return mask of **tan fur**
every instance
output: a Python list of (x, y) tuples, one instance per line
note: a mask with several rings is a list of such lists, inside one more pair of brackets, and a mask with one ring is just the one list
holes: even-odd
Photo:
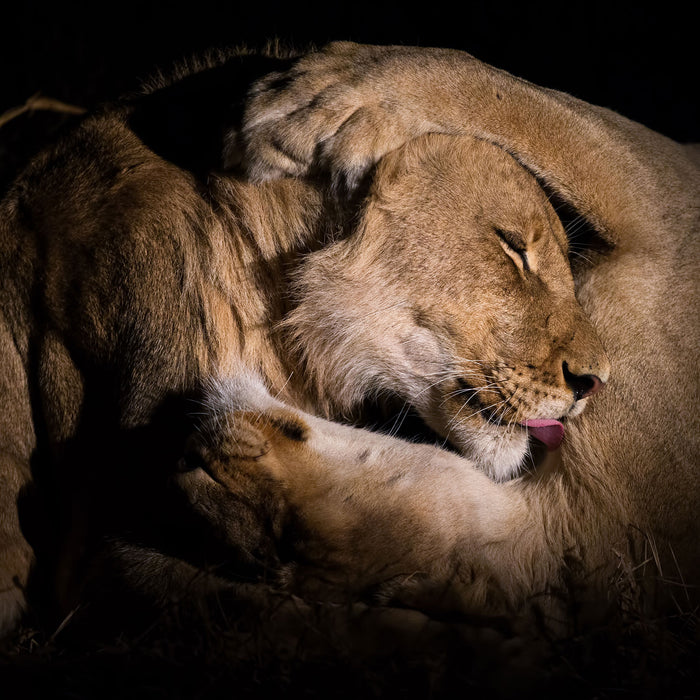
[[(167, 162), (145, 147), (125, 123), (128, 115), (115, 111), (90, 117), (53, 149), (36, 159), (18, 179), (0, 206), (0, 257), (4, 274), (0, 286), (0, 383), (2, 406), (0, 421), (0, 596), (0, 632), (10, 630), (21, 612), (34, 555), (25, 538), (27, 528), (44, 551), (66, 546), (50, 539), (55, 533), (69, 541), (67, 560), (58, 566), (74, 580), (85, 538), (96, 533), (84, 514), (93, 499), (109, 498), (108, 480), (119, 486), (121, 477), (107, 466), (109, 453), (124, 440), (118, 436), (142, 428), (169, 397), (189, 393), (213, 373), (247, 365), (265, 374), (271, 386), (286, 387), (285, 396), (293, 396), (294, 382), (273, 330), (287, 303), (282, 293), (287, 262), (325, 233), (319, 221), (325, 209), (320, 191), (294, 182), (255, 187), (225, 176), (211, 176), (206, 200), (189, 173)], [(38, 496), (23, 498), (36, 479)], [(101, 448), (113, 441), (105, 456)]]
[[(259, 180), (325, 167), (336, 180), (353, 186), (382, 156), (427, 132), (476, 134), (510, 152), (585, 216), (615, 249), (577, 274), (577, 295), (606, 348), (613, 368), (609, 385), (582, 416), (569, 423), (559, 465), (503, 485), (491, 483), (465, 465), (457, 469), (447, 456), (426, 454), (423, 447), (397, 447), (385, 438), (382, 449), (399, 451), (368, 466), (357, 452), (338, 455), (338, 463), (316, 442), (283, 474), (292, 500), (322, 537), (332, 560), (346, 576), (376, 583), (382, 564), (409, 577), (415, 569), (442, 580), (437, 561), (455, 561), (457, 573), (472, 568), (472, 577), (459, 590), (469, 605), (483, 591), (499, 592), (516, 605), (543, 587), (556, 586), (575, 561), (579, 578), (604, 587), (614, 569), (662, 581), (666, 596), (682, 607), (694, 599), (700, 578), (698, 550), (700, 495), (698, 407), (698, 278), (698, 169), (683, 147), (611, 112), (527, 83), (454, 51), (336, 44), (303, 59), (284, 76), (260, 82), (248, 112), (247, 138), (251, 171)], [(432, 187), (433, 198), (414, 206), (409, 196), (396, 220), (431, 222), (449, 252), (454, 232), (453, 191)], [(462, 167), (463, 153), (440, 154), (442, 170)], [(441, 259), (432, 253), (426, 264), (449, 269), (456, 262), (449, 253)], [(309, 422), (321, 441), (339, 428)], [(437, 460), (442, 466), (427, 478), (423, 470)], [(440, 288), (427, 295), (449, 306)], [(283, 438), (274, 445), (286, 455)], [(348, 444), (357, 444), (357, 436), (346, 436)], [(398, 468), (403, 478), (391, 481)]]

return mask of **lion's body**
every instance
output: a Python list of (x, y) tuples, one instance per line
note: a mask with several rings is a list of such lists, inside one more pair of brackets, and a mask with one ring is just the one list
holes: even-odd
[[(494, 175), (488, 188), (468, 187), (468, 176), (439, 187), (452, 145), (419, 151), (418, 172), (438, 179), (421, 195), (422, 211), (413, 202), (421, 181), (388, 157), (356, 228), (328, 246), (330, 214), (323, 190), (301, 179), (255, 185), (230, 175), (195, 176), (145, 144), (130, 112), (119, 109), (92, 116), (31, 165), (10, 190), (0, 209), (1, 298), (0, 539), (1, 627), (9, 627), (20, 612), (33, 554), (22, 532), (52, 566), (79, 579), (84, 540), (103, 535), (101, 517), (118, 530), (126, 499), (140, 500), (157, 528), (159, 480), (140, 470), (159, 449), (178, 448), (142, 434), (171, 398), (186, 397), (210, 377), (252, 370), (288, 405), (332, 417), (389, 384), (477, 462), (484, 450), (482, 469), (500, 478), (514, 474), (527, 444), (521, 421), (577, 415), (587, 394), (608, 377), (608, 363), (595, 332), (576, 302), (562, 228), (532, 177), (496, 146), (467, 138), (453, 152), (466, 173), (469, 165)], [(529, 479), (499, 486), (464, 461), (463, 486), (443, 518), (433, 522), (442, 491), (416, 488), (394, 504), (387, 536), (393, 542), (419, 521), (426, 534), (416, 565), (452, 551), (484, 575), (473, 589), (488, 598), (491, 583), (512, 584), (509, 600), (557, 579), (570, 546), (587, 567), (610, 563), (610, 552), (631, 524), (670, 542), (684, 574), (696, 576), (697, 430), (676, 427), (673, 415), (692, 421), (697, 400), (697, 269), (695, 192), (698, 174), (676, 145), (635, 125), (482, 68), (473, 94), (488, 123), (491, 98), (511, 110), (493, 122), (467, 129), (510, 151), (590, 219), (617, 247), (578, 274), (576, 291), (613, 361), (610, 385), (570, 424), (560, 466)], [(464, 95), (450, 86), (461, 59), (437, 54), (439, 78), (424, 92), (440, 96), (442, 130), (421, 118), (420, 88), (411, 115), (387, 118), (389, 148), (381, 139), (353, 135), (354, 152), (364, 166), (426, 130), (460, 131), (461, 124), (480, 119), (479, 109), (464, 110)], [(494, 427), (488, 404), (460, 417), (470, 406), (452, 395), (489, 390), (453, 382), (421, 406), (430, 373), (477, 360), (490, 366), (478, 379), (500, 383), (507, 400), (524, 393), (530, 402), (508, 402)], [(257, 496), (228, 514), (225, 492), (198, 504), (231, 545), (280, 534), (255, 521)], [(346, 471), (333, 469), (359, 435), (331, 429), (338, 439), (330, 453), (309, 451), (303, 465), (343, 490)], [(349, 515), (357, 519), (387, 488), (382, 459), (352, 483)], [(389, 444), (386, 463), (418, 464), (425, 448), (374, 436), (367, 441)], [(303, 515), (306, 502), (312, 512), (319, 493), (299, 482), (286, 495)], [(329, 546), (355, 536), (353, 528), (330, 528), (324, 540), (322, 519), (308, 524)], [(409, 51), (401, 75), (407, 86), (424, 84)], [(463, 245), (480, 251), (470, 275), (460, 279)], [(430, 224), (432, 255), (420, 261), (421, 231)], [(361, 550), (340, 562), (353, 575), (362, 570)], [(515, 228), (521, 242), (503, 244), (494, 230)], [(332, 320), (345, 332), (339, 360)], [(509, 441), (505, 466), (500, 471), (498, 446)], [(122, 471), (135, 455), (132, 439), (144, 465)], [(369, 71), (370, 93), (385, 88)], [(382, 544), (374, 554), (379, 569), (387, 551)], [(464, 181), (455, 205), (444, 201)], [(326, 322), (330, 333), (310, 342)], [(489, 279), (477, 283), (482, 263)], [(40, 509), (48, 522), (32, 522)], [(532, 380), (512, 381), (519, 371)], [(495, 527), (500, 546), (490, 546)], [(439, 255), (442, 236), (451, 242)]]
[[(700, 506), (698, 404), (700, 399), (698, 357), (700, 341), (699, 173), (693, 151), (611, 112), (513, 78), (460, 52), (399, 47), (367, 47), (340, 43), (302, 60), (280, 81), (278, 76), (261, 85), (248, 112), (251, 171), (260, 179), (325, 167), (333, 178), (353, 186), (384, 155), (427, 132), (472, 134), (501, 146), (535, 173), (557, 196), (572, 205), (611, 244), (613, 249), (576, 273), (577, 297), (592, 321), (612, 362), (611, 383), (580, 418), (570, 423), (558, 466), (506, 485), (488, 484), (472, 473), (458, 487), (448, 469), (424, 498), (420, 487), (380, 523), (352, 541), (359, 554), (343, 562), (342, 571), (363, 572), (363, 548), (373, 548), (384, 523), (391, 535), (377, 560), (396, 564), (415, 538), (415, 507), (435, 513), (442, 501), (432, 491), (446, 495), (461, 487), (467, 512), (417, 521), (435, 547), (414, 560), (406, 554), (404, 573), (413, 568), (428, 570), (443, 555), (475, 574), (460, 591), (479, 610), (479, 590), (503, 591), (514, 605), (569, 576), (606, 588), (612, 570), (632, 585), (637, 577), (660, 583), (661, 598), (682, 606), (696, 599), (700, 575), (697, 510)], [(376, 476), (356, 462), (355, 469), (365, 477), (349, 501), (337, 501), (338, 510), (366, 516), (365, 506), (391, 500), (391, 489), (380, 468)], [(336, 481), (331, 470), (316, 478), (342, 493), (347, 471)], [(440, 223), (444, 198), (425, 217)], [(332, 548), (333, 536), (326, 549), (346, 553), (351, 549)], [(307, 503), (313, 521), (314, 501)]]
[[(2, 496), (3, 627), (18, 614), (34, 556), (23, 533), (39, 556), (39, 575), (57, 580), (60, 607), (74, 606), (83, 574), (103, 539), (136, 530), (140, 541), (149, 541), (136, 514), (154, 531), (167, 530), (167, 507), (155, 506), (182, 441), (174, 414), (209, 378), (255, 370), (278, 396), (291, 404), (330, 417), (355, 410), (366, 397), (389, 391), (415, 404), (436, 428), (471, 450), (487, 471), (502, 479), (516, 471), (527, 447), (527, 432), (517, 424), (529, 418), (557, 417), (582, 410), (571, 384), (577, 373), (608, 378), (607, 358), (575, 299), (564, 231), (534, 179), (499, 148), (471, 139), (429, 141), (385, 165), (359, 217), (340, 240), (327, 240), (335, 216), (320, 187), (298, 180), (254, 185), (233, 175), (208, 173), (206, 183), (147, 145), (142, 112), (150, 106), (137, 101), (89, 117), (28, 166), (2, 201), (0, 253), (5, 274), (2, 292), (3, 367)], [(429, 211), (439, 179), (449, 173), (429, 168), (455, 146), (464, 154), (463, 170), (442, 185), (441, 193), (455, 188), (453, 252), (446, 256), (443, 224), (428, 232), (424, 218), (402, 220), (418, 196)], [(250, 492), (243, 494), (248, 510), (239, 505), (223, 523), (216, 502), (200, 498), (200, 513), (230, 546), (270, 548), (262, 514), (258, 523)], [(494, 410), (488, 388), (498, 382), (513, 400)], [(518, 254), (498, 236), (516, 236), (529, 252)], [(429, 248), (444, 259), (410, 269)], [(459, 276), (468, 257), (470, 275)], [(464, 398), (483, 397), (473, 406)]]
[[(315, 231), (322, 200), (317, 192), (292, 182), (259, 189), (222, 178), (210, 183), (207, 200), (202, 196), (193, 177), (145, 148), (118, 113), (89, 118), (53, 149), (30, 165), (8, 194), (0, 210), (0, 257), (3, 271), (1, 308), (2, 356), (0, 384), (2, 391), (2, 552), (3, 626), (17, 615), (33, 557), (19, 528), (18, 507), (24, 508), (22, 529), (29, 532), (36, 550), (61, 547), (61, 537), (82, 539), (94, 523), (83, 523), (71, 513), (71, 498), (78, 509), (109, 491), (110, 455), (128, 435), (145, 427), (167, 399), (192, 393), (204, 377), (243, 361), (265, 373), (273, 385), (283, 386), (289, 374), (268, 333), (280, 314), (280, 296), (271, 291), (284, 280), (283, 263)], [(28, 487), (35, 481), (54, 494), (48, 501)], [(41, 542), (63, 526), (65, 530), (54, 542)], [(113, 475), (117, 489), (121, 477)]]

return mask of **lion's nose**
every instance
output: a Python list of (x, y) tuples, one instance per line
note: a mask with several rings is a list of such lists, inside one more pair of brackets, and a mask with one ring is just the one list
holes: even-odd
[(566, 361), (563, 364), (563, 374), (565, 382), (573, 390), (575, 402), (596, 393), (604, 387), (604, 382), (597, 376), (593, 374), (578, 374), (571, 372)]

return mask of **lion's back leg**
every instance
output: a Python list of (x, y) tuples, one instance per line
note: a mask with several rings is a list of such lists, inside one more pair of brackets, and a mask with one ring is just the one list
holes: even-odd
[(10, 633), (16, 626), (26, 606), (25, 592), (33, 559), (32, 550), (22, 532), (19, 514), (19, 500), (31, 481), (30, 460), (35, 444), (28, 382), (25, 368), (14, 338), (4, 318), (0, 317), (0, 637)]

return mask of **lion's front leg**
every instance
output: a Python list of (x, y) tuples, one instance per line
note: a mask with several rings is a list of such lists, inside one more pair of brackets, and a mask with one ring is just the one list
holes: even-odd
[(28, 477), (28, 464), (21, 463), (15, 456), (0, 448), (0, 639), (12, 633), (16, 628), (27, 606), (26, 595), (26, 588), (35, 559), (34, 554), (22, 531), (18, 509), (24, 491), (31, 483)]
[(425, 133), (470, 134), (496, 143), (516, 156), (614, 242), (619, 231), (656, 231), (664, 219), (648, 204), (657, 201), (661, 190), (673, 198), (692, 176), (692, 164), (681, 156), (679, 145), (608, 110), (589, 105), (560, 92), (540, 88), (487, 65), (460, 51), (396, 46), (366, 46), (347, 42), (332, 44), (299, 60), (289, 71), (270, 75), (255, 84), (249, 96), (243, 132), (248, 170), (254, 179), (305, 175), (319, 170), (352, 188), (384, 154)]
[(416, 607), (427, 607), (427, 603), (483, 612), (521, 603), (529, 593), (555, 583), (559, 553), (554, 532), (544, 533), (539, 503), (528, 503), (518, 485), (495, 484), (463, 458), (430, 445), (411, 444), (390, 437), (330, 422), (298, 411), (258, 392), (251, 402), (241, 398), (240, 383), (232, 383), (228, 397), (225, 383), (219, 386), (208, 419), (197, 435), (179, 480), (194, 507), (217, 521), (216, 525), (236, 548), (247, 540), (247, 551), (273, 550), (281, 580), (297, 592), (334, 598), (380, 590), (386, 597), (416, 602)]

